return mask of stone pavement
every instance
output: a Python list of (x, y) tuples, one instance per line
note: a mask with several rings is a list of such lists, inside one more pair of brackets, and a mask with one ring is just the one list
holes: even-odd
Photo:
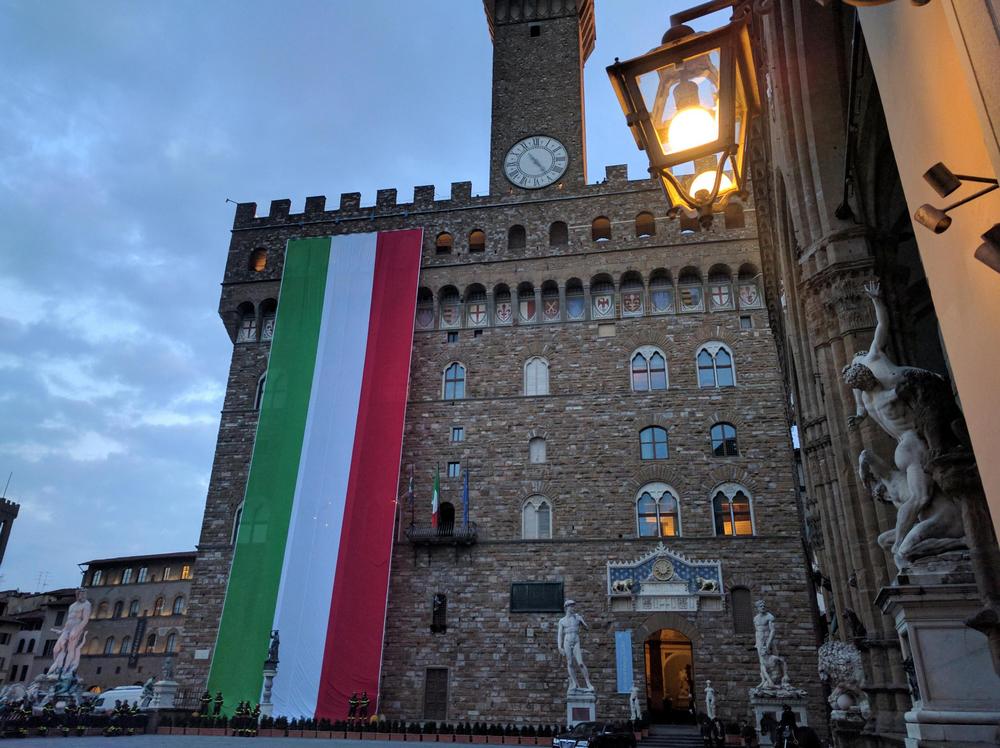
[[(192, 745), (225, 748), (229, 746), (246, 746), (250, 748), (264, 748), (282, 746), (289, 747), (299, 745), (304, 740), (297, 738), (254, 738), (193, 736), (141, 735), (142, 736), (108, 738), (99, 736), (76, 738), (52, 737), (23, 739), (19, 745), (57, 745), (61, 748), (96, 748), (107, 745), (114, 745), (123, 748), (184, 748)], [(338, 748), (371, 748), (387, 746), (398, 748), (413, 744), (397, 741), (371, 741), (337, 740), (328, 742)], [(454, 743), (453, 747), (473, 744)], [(308, 745), (316, 745), (317, 741), (311, 740)], [(484, 748), (478, 744), (476, 748)]]

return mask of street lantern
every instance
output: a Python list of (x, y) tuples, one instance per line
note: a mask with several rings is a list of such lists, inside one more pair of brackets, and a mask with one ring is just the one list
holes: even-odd
[(675, 25), (664, 35), (662, 44), (643, 55), (606, 68), (638, 147), (647, 153), (651, 173), (660, 180), (675, 215), (680, 211), (691, 217), (698, 216), (703, 225), (710, 225), (713, 211), (722, 208), (734, 196), (744, 195), (749, 118), (760, 108), (751, 50), (748, 14), (724, 27), (707, 33), (696, 33), (684, 24)]

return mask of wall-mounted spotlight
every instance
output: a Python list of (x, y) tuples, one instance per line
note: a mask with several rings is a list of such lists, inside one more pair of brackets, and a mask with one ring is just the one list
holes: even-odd
[(984, 243), (979, 246), (974, 254), (975, 258), (982, 262), (995, 271), (1000, 273), (1000, 224), (996, 224), (982, 236)]
[(940, 197), (945, 198), (959, 188), (963, 182), (987, 183), (987, 187), (943, 208), (938, 208), (929, 204), (922, 205), (914, 214), (914, 219), (922, 225), (937, 234), (944, 233), (950, 226), (953, 220), (947, 214), (958, 207), (998, 189), (998, 181), (993, 178), (955, 174), (943, 164), (939, 162), (931, 167), (923, 176), (925, 181), (931, 186)]

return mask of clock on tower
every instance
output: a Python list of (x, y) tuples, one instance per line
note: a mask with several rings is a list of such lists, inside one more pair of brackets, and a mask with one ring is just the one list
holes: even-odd
[(583, 65), (593, 48), (595, 39), (593, 0), (483, 0), (494, 45), (490, 180), (490, 194), (543, 191), (559, 184), (578, 186), (586, 182), (583, 83)]

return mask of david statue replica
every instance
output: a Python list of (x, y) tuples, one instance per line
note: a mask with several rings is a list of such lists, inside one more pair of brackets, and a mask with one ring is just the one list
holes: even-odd
[(78, 588), (75, 592), (75, 601), (69, 606), (62, 631), (53, 628), (53, 632), (60, 632), (53, 649), (54, 660), (47, 671), (47, 675), (55, 676), (61, 680), (69, 675), (75, 675), (80, 662), (81, 652), (86, 639), (86, 630), (90, 617), (92, 607), (84, 589)]
[[(583, 659), (580, 643), (580, 630), (589, 628), (579, 614), (575, 612), (575, 602), (567, 599), (564, 604), (565, 616), (558, 621), (557, 632), (557, 645), (561, 655), (566, 658), (569, 686), (568, 691), (582, 690), (589, 691), (594, 690), (589, 680), (589, 675)], [(574, 669), (574, 662), (582, 675), (585, 685), (583, 689), (580, 688)]]
[(940, 375), (923, 369), (896, 365), (885, 352), (889, 336), (888, 313), (877, 282), (870, 282), (863, 289), (874, 305), (876, 324), (871, 350), (858, 353), (843, 371), (844, 380), (853, 390), (857, 410), (848, 423), (852, 429), (869, 417), (897, 442), (891, 466), (867, 449), (859, 455), (859, 476), (874, 498), (896, 505), (897, 511), (896, 527), (878, 537), (878, 544), (891, 552), (899, 569), (906, 569), (917, 559), (967, 547), (961, 512), (955, 498), (934, 480), (932, 461), (957, 449), (961, 419), (948, 384)]

